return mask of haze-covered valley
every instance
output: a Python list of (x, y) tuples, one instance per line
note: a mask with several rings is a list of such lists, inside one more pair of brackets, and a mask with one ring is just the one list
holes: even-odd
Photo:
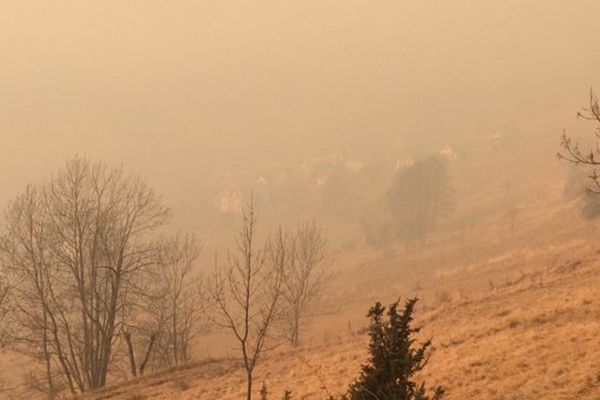
[[(4, 211), (0, 226), (0, 399), (65, 398), (132, 400), (201, 399), (418, 399), (417, 395), (400, 395), (399, 381), (376, 383), (396, 392), (367, 397), (364, 366), (372, 362), (373, 322), (366, 314), (377, 301), (385, 306), (417, 297), (412, 346), (424, 345), (425, 360), (415, 359), (409, 382), (426, 382), (427, 398), (435, 399), (434, 388), (444, 388), (443, 399), (597, 399), (600, 395), (600, 303), (600, 272), (595, 241), (600, 211), (593, 174), (598, 114), (593, 88), (600, 87), (597, 14), (600, 6), (592, 1), (419, 2), (309, 1), (269, 1), (0, 2), (0, 138), (0, 202)], [(240, 290), (247, 283), (246, 304)]]

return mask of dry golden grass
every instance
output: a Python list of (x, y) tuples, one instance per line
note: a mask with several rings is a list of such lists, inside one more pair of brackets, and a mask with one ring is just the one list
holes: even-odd
[[(598, 249), (581, 239), (559, 245), (508, 254), (451, 274), (440, 274), (437, 281), (446, 283), (450, 292), (454, 278), (467, 288), (469, 276), (477, 282), (480, 274), (491, 275), (506, 271), (505, 279), (492, 288), (486, 286), (440, 300), (432, 296), (424, 301), (418, 313), (419, 322), (425, 326), (421, 336), (434, 338), (433, 356), (421, 376), (431, 385), (441, 384), (448, 389), (447, 399), (600, 399), (600, 266)], [(338, 334), (320, 337), (312, 336), (312, 344), (297, 349), (281, 348), (264, 359), (257, 372), (256, 388), (265, 380), (274, 398), (279, 398), (285, 389), (292, 390), (297, 399), (324, 399), (328, 392), (341, 393), (356, 375), (365, 356), (366, 338), (362, 335), (353, 335), (346, 329), (340, 329)], [(150, 376), (101, 391), (89, 398), (119, 400), (147, 399), (166, 400), (216, 399), (229, 400), (244, 398), (244, 376), (233, 360), (216, 360), (199, 363)], [(313, 326), (313, 332), (322, 330), (321, 326)], [(515, 265), (515, 257), (522, 261)]]

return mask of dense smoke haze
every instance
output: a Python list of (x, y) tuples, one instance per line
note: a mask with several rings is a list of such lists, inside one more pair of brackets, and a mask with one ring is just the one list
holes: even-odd
[(324, 400), (600, 399), (600, 248), (597, 241), (600, 212), (600, 3), (596, 0), (457, 0), (453, 1), (357, 0), (103, 0), (0, 0), (0, 400), (108, 399), (113, 400)]
[(3, 1), (0, 6), (0, 129), (2, 137), (1, 200), (5, 201), (31, 180), (45, 175), (76, 153), (121, 164), (144, 177), (171, 200), (201, 192), (203, 177), (218, 171), (250, 168), (271, 163), (293, 164), (336, 152), (359, 160), (419, 154), (503, 129), (524, 130), (533, 122), (555, 123), (551, 138), (572, 120), (574, 110), (585, 104), (588, 88), (598, 83), (599, 54), (595, 50), (598, 4), (594, 1), (426, 2), (380, 1), (276, 1), (86, 2)]

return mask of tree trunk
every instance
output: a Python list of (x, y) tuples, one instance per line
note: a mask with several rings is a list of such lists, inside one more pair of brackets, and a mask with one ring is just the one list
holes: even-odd
[(177, 336), (178, 332), (177, 325), (177, 304), (175, 299), (173, 302), (172, 331), (171, 333), (173, 345), (173, 352), (174, 362), (176, 365), (180, 364), (179, 355), (178, 337)]
[(152, 334), (150, 338), (150, 340), (146, 353), (142, 362), (139, 369), (140, 375), (143, 375), (147, 364), (150, 358), (154, 345), (156, 337), (156, 335)]
[(124, 332), (123, 335), (127, 345), (130, 364), (130, 369), (133, 377), (137, 377), (137, 369), (133, 345), (131, 339), (131, 334), (128, 332)]
[(43, 315), (44, 330), (43, 337), (43, 350), (45, 362), (46, 371), (48, 387), (48, 395), (49, 399), (54, 399), (56, 394), (52, 375), (51, 362), (51, 358), (48, 347), (48, 319), (46, 310), (44, 310)]
[(253, 382), (252, 371), (248, 371), (247, 374), (247, 400), (251, 400), (252, 398), (252, 384)]
[(291, 334), (291, 344), (295, 347), (297, 347), (299, 342), (299, 328), (300, 324), (299, 317), (299, 313), (297, 310), (293, 318), (294, 318), (293, 326)]

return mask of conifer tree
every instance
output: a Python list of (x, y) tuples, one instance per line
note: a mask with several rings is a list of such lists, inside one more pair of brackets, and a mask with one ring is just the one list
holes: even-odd
[(440, 387), (436, 388), (431, 396), (427, 395), (425, 383), (418, 384), (414, 380), (414, 374), (420, 371), (426, 365), (428, 358), (428, 349), (431, 344), (430, 339), (419, 346), (415, 346), (416, 341), (413, 336), (420, 331), (421, 327), (413, 327), (413, 315), (417, 298), (407, 300), (402, 311), (398, 311), (399, 301), (391, 304), (387, 312), (387, 320), (385, 320), (386, 308), (378, 302), (370, 309), (368, 316), (371, 320), (369, 331), (370, 340), (369, 349), (370, 356), (368, 362), (363, 365), (360, 377), (351, 385), (344, 400), (441, 400), (445, 391)]

